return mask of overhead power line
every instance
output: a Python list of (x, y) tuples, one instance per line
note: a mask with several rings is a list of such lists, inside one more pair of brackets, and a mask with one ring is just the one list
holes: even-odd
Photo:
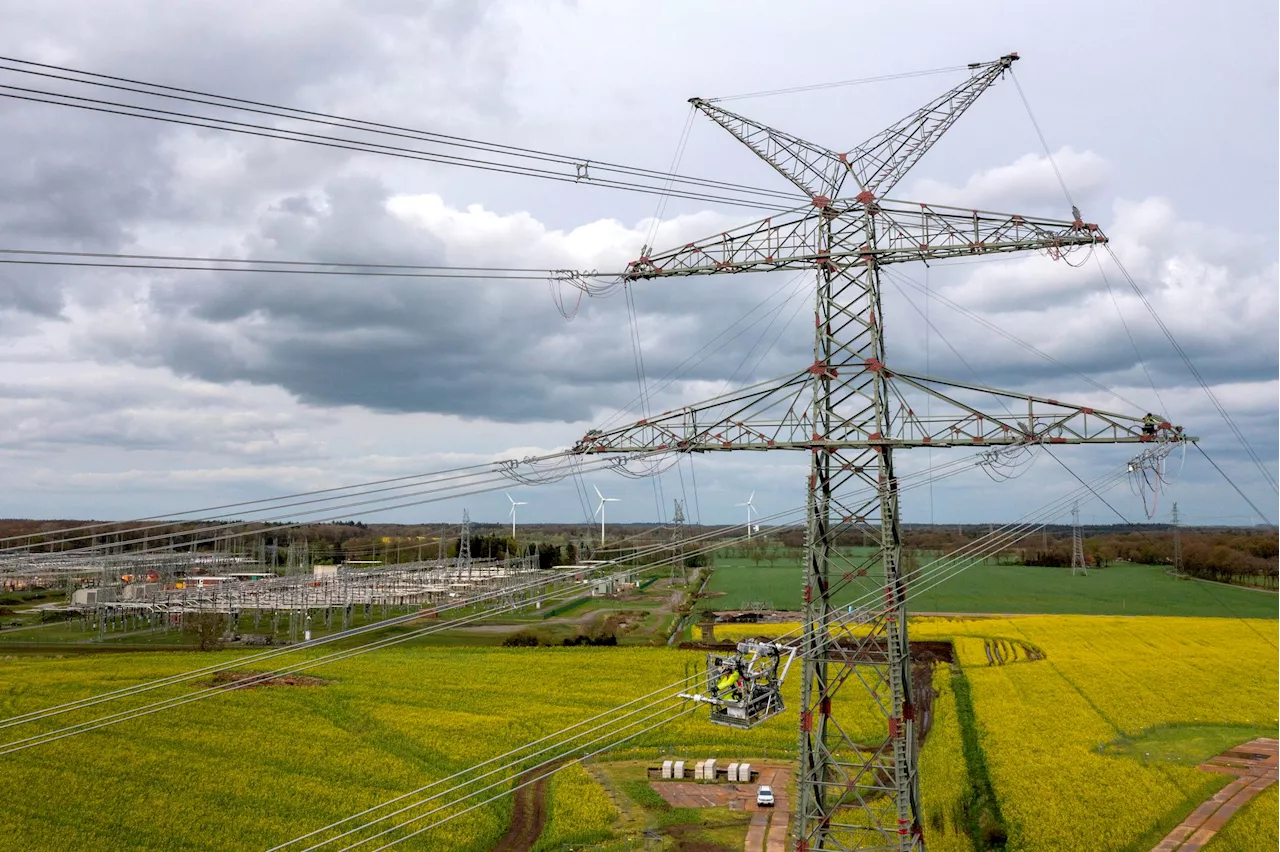
[[(68, 86), (103, 88), (148, 98), (195, 104), (211, 109), (251, 114), (348, 131), (356, 136), (337, 136), (233, 119), (218, 115), (181, 112), (151, 106), (25, 86), (0, 84), (2, 97), (255, 136), (558, 181), (587, 184), (699, 201), (774, 210), (780, 202), (798, 203), (805, 200), (794, 193), (556, 153), (204, 92), (14, 58), (0, 56), (0, 71), (46, 79)], [(396, 140), (424, 143), (434, 147), (424, 148), (391, 143)]]
[[(273, 847), (272, 852), (311, 842), (302, 852), (310, 852), (348, 839), (352, 841), (341, 849), (355, 849), (382, 838), (388, 839), (376, 849), (385, 849), (443, 825), (453, 819), (559, 771), (561, 759), (573, 762), (613, 747), (630, 738), (607, 733), (585, 744), (580, 739), (664, 703), (692, 679), (687, 677), (638, 698), (533, 741)], [(1079, 491), (1055, 500), (1013, 524), (1006, 525), (924, 566), (907, 596), (914, 600), (1033, 532), (1078, 499)], [(844, 607), (829, 613), (815, 629), (837, 631), (857, 622)], [(694, 710), (681, 704), (652, 713), (644, 721), (657, 717), (660, 725)], [(539, 758), (532, 771), (543, 773), (504, 789), (532, 758)], [(1085, 486), (1092, 490), (1109, 487), (1122, 480), (1124, 473), (1113, 473)], [(851, 604), (855, 610), (876, 599), (880, 590), (871, 590)], [(779, 644), (790, 638), (792, 647), (799, 641), (800, 627), (772, 639)], [(459, 811), (452, 809), (493, 789), (491, 794)], [(441, 816), (404, 834), (407, 828), (437, 815)], [(474, 785), (495, 775), (499, 778), (476, 790)], [(583, 746), (602, 741), (606, 744), (588, 752)], [(389, 826), (383, 824), (398, 817), (399, 821)], [(367, 818), (364, 822), (351, 826), (353, 822)]]
[(838, 81), (804, 85), (708, 98), (704, 100), (711, 103), (759, 98), (846, 87), (955, 72), (966, 70), (968, 65), (953, 66)]
[(204, 257), (198, 256), (86, 252), (1, 248), (0, 264), (71, 267), (197, 271), (325, 276), (356, 276), (397, 278), (565, 281), (591, 279), (614, 280), (619, 273), (582, 272), (567, 269), (365, 263), (246, 258)]
[(1264, 481), (1274, 491), (1280, 494), (1280, 489), (1275, 478), (1229, 412), (1222, 404), (1188, 354), (1156, 310), (1151, 302), (1111, 247), (1107, 244), (1106, 249), (1124, 278), (1210, 401), (1213, 406), (1245, 451), (1258, 470)]

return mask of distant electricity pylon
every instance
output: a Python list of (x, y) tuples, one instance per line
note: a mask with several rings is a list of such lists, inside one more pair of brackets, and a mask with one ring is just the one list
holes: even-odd
[(468, 511), (464, 509), (461, 527), (460, 540), (456, 564), (459, 577), (470, 578), (472, 570), (472, 562), (470, 542), (470, 521)]
[(1072, 546), (1071, 569), (1072, 575), (1087, 575), (1087, 568), (1085, 563), (1079, 516), (1078, 502), (1072, 504)]
[(1175, 573), (1181, 574), (1182, 570), (1182, 562), (1181, 539), (1180, 522), (1177, 503), (1175, 502), (1172, 508), (1171, 522), (1173, 527), (1173, 546), (1174, 550), (1173, 555), (1173, 564)]
[[(643, 279), (783, 271), (816, 273), (813, 363), (795, 365), (795, 372), (619, 427), (589, 430), (573, 449), (578, 454), (791, 450), (808, 456), (799, 758), (794, 834), (796, 852), (871, 848), (904, 852), (924, 848), (917, 756), (917, 721), (907, 629), (907, 579), (901, 574), (902, 538), (894, 451), (930, 447), (1051, 447), (1058, 444), (1156, 443), (1136, 464), (1155, 464), (1183, 435), (1171, 425), (1147, 435), (1141, 417), (902, 370), (887, 360), (882, 307), (881, 266), (1036, 250), (1058, 259), (1071, 250), (1107, 242), (1100, 230), (1072, 209), (1072, 220), (1059, 220), (891, 199), (892, 189), (970, 106), (1011, 67), (1017, 55), (971, 64), (969, 78), (851, 150), (832, 150), (734, 113), (700, 97), (690, 102), (803, 192), (807, 201), (797, 208), (661, 252), (644, 250), (619, 279), (626, 286)], [(860, 714), (865, 705), (884, 715), (884, 741), (867, 743)], [(871, 702), (834, 700), (845, 684), (869, 690)], [(993, 395), (1008, 405), (1003, 411), (982, 410)], [(848, 547), (861, 534), (873, 552)], [(884, 577), (880, 588), (865, 587), (863, 577)], [(876, 602), (849, 607), (851, 600)]]
[(683, 501), (675, 498), (673, 517), (672, 547), (677, 559), (673, 564), (672, 571), (672, 578), (679, 576), (682, 582), (688, 581), (687, 572), (683, 555), (684, 551), (684, 526), (685, 518), (684, 514)]

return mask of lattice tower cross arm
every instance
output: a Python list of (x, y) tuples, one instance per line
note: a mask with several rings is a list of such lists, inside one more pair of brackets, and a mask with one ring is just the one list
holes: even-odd
[(873, 197), (887, 194), (968, 108), (1010, 68), (1019, 55), (1011, 53), (991, 62), (970, 64), (970, 77), (848, 151), (840, 152), (813, 143), (794, 135), (730, 111), (702, 98), (691, 98), (690, 103), (733, 135), (783, 176), (813, 199), (833, 199), (840, 195), (846, 180), (851, 177), (856, 188), (852, 194), (871, 193)]

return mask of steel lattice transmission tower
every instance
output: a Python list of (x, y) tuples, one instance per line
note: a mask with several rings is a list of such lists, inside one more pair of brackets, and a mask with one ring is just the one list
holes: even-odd
[[(848, 152), (833, 151), (695, 98), (690, 102), (806, 194), (808, 202), (796, 209), (665, 252), (649, 253), (629, 264), (623, 280), (811, 269), (817, 277), (812, 363), (788, 375), (624, 426), (588, 432), (573, 449), (579, 454), (791, 450), (809, 455), (798, 788), (794, 833), (798, 851), (862, 849), (915, 850), (923, 847), (917, 766), (916, 718), (906, 621), (906, 579), (900, 574), (901, 536), (894, 451), (922, 447), (990, 447), (1181, 440), (1175, 429), (1143, 436), (1141, 418), (897, 369), (887, 359), (881, 307), (880, 267), (889, 264), (1034, 250), (1054, 255), (1107, 240), (1097, 227), (1080, 219), (1056, 220), (892, 200), (886, 196), (978, 97), (1002, 76), (1017, 56), (1013, 54), (970, 66), (969, 78)], [(884, 719), (878, 731), (858, 730), (858, 716), (833, 699), (850, 684), (868, 689)], [(856, 593), (879, 601), (847, 615), (837, 596)], [(852, 553), (846, 543), (861, 532), (876, 548), (870, 558)], [(1008, 406), (999, 414), (980, 408), (993, 396)], [(930, 416), (920, 403), (932, 399)]]
[(468, 512), (464, 508), (460, 534), (459, 548), (456, 561), (456, 565), (459, 576), (471, 579), (472, 567), (472, 560), (470, 544), (470, 521)]
[(1175, 501), (1172, 508), (1171, 523), (1173, 527), (1173, 563), (1175, 573), (1180, 574), (1182, 571), (1182, 561), (1180, 521), (1177, 504)]
[(1072, 507), (1072, 544), (1071, 571), (1072, 575), (1087, 575), (1087, 569), (1084, 556), (1079, 514), (1078, 501)]
[(685, 519), (683, 501), (675, 498), (672, 520), (673, 525), (672, 538), (672, 548), (677, 558), (672, 568), (672, 578), (679, 576), (682, 581), (687, 581), (688, 577), (684, 557), (684, 527)]

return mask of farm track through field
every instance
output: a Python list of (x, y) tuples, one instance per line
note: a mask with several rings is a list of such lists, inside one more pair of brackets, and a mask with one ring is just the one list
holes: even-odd
[(547, 799), (548, 778), (542, 778), (530, 784), (526, 782), (563, 765), (566, 761), (540, 765), (522, 774), (516, 781), (518, 788), (513, 795), (514, 800), (511, 824), (504, 838), (494, 847), (492, 852), (529, 852), (537, 842), (543, 831), (548, 820)]
[(1219, 831), (1236, 812), (1259, 793), (1277, 782), (1280, 745), (1275, 739), (1259, 738), (1228, 750), (1200, 765), (1200, 769), (1234, 776), (1234, 780), (1199, 806), (1178, 826), (1153, 848), (1152, 852), (1197, 852)]

